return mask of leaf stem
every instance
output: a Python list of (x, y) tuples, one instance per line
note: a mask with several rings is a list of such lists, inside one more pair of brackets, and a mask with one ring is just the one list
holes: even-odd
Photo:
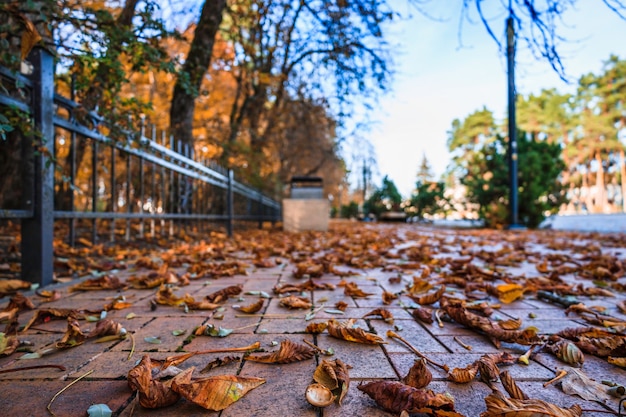
[(567, 375), (567, 371), (565, 370), (559, 370), (556, 376), (552, 379), (544, 383), (543, 386), (545, 388), (550, 385), (556, 382), (561, 379), (566, 375)]
[(56, 368), (62, 371), (64, 371), (67, 369), (63, 366), (61, 365), (49, 364), (45, 364), (47, 365), (42, 365), (28, 366), (22, 367), (3, 370), (0, 370), (0, 374), (14, 372), (25, 370), (39, 369), (44, 368)]
[(449, 368), (447, 365), (436, 362), (423, 354), (402, 337), (393, 331), (388, 329), (387, 336), (392, 338), (396, 338), (404, 343), (417, 355), (428, 362), (448, 372)]
[(51, 410), (51, 406), (52, 404), (58, 396), (69, 388), (76, 383), (87, 376), (94, 372), (94, 370), (91, 370), (79, 377), (55, 394), (46, 407), (48, 412), (53, 416), (56, 417), (56, 414)]

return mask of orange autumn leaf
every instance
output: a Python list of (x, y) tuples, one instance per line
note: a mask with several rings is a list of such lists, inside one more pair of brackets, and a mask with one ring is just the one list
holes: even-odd
[(328, 326), (328, 322), (321, 322), (317, 323), (312, 323), (308, 324), (305, 330), (306, 333), (313, 334), (320, 334), (325, 331)]
[(234, 285), (221, 289), (210, 294), (205, 297), (208, 302), (215, 303), (220, 303), (226, 301), (229, 297), (233, 296), (238, 295), (242, 292), (243, 288), (243, 284), (237, 284), (239, 285)]
[(312, 304), (308, 298), (293, 295), (280, 299), (279, 305), (286, 307), (290, 309), (310, 309), (312, 306)]
[(117, 277), (105, 275), (99, 278), (91, 279), (86, 280), (69, 288), (68, 292), (83, 291), (110, 290), (116, 290), (124, 288), (125, 284), (120, 281)]
[(2, 279), (0, 282), (0, 296), (7, 294), (15, 293), (20, 290), (26, 290), (30, 289), (32, 284), (29, 282), (17, 279)]
[(183, 304), (190, 304), (196, 302), (191, 295), (187, 294), (183, 297), (179, 297), (174, 294), (172, 288), (162, 284), (157, 292), (155, 299), (156, 303), (163, 305), (175, 306), (179, 306)]
[(432, 379), (432, 374), (426, 366), (426, 361), (420, 358), (415, 360), (413, 365), (407, 374), (401, 381), (405, 384), (415, 388), (423, 388), (427, 386)]
[(517, 284), (511, 283), (513, 284), (502, 284), (496, 286), (497, 297), (502, 303), (509, 304), (518, 299), (522, 297), (526, 289), (523, 285)]
[(233, 375), (221, 375), (212, 377), (195, 380), (190, 382), (174, 380), (172, 383), (172, 390), (178, 393), (186, 399), (206, 409), (214, 411), (221, 411), (237, 401), (250, 391), (266, 382), (264, 378), (249, 377), (245, 377)]
[[(173, 404), (180, 399), (180, 395), (171, 389), (172, 380), (165, 383), (158, 380), (154, 380), (152, 376), (152, 369), (160, 367), (160, 363), (153, 363), (148, 355), (144, 355), (140, 363), (133, 368), (128, 373), (127, 380), (131, 390), (138, 392), (138, 398), (141, 406), (151, 409), (165, 407)], [(176, 376), (181, 383), (190, 381), (193, 368)]]
[(240, 311), (247, 314), (252, 314), (256, 313), (261, 310), (264, 304), (264, 299), (261, 298), (256, 302), (246, 306), (241, 306), (237, 308)]
[(352, 342), (367, 344), (382, 344), (386, 342), (381, 337), (375, 334), (367, 332), (360, 328), (349, 327), (341, 325), (332, 320), (327, 323), (329, 324), (327, 328), (329, 335), (336, 338)]

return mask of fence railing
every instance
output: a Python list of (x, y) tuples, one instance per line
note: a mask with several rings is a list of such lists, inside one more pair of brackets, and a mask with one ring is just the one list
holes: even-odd
[[(137, 132), (124, 132), (125, 137), (119, 138), (119, 129), (115, 140), (107, 134), (113, 130), (103, 118), (93, 112), (78, 118), (79, 104), (54, 93), (54, 57), (45, 49), (35, 48), (29, 58), (34, 70), (28, 78), (0, 67), (0, 110), (12, 108), (30, 115), (34, 121), (36, 135), (24, 135), (20, 165), (21, 185), (21, 206), (13, 209), (0, 208), (0, 219), (19, 219), (21, 223), (21, 279), (45, 285), (51, 283), (53, 275), (53, 242), (56, 220), (67, 220), (67, 231), (57, 223), (57, 231), (67, 232), (67, 241), (73, 245), (79, 236), (98, 242), (132, 239), (158, 235), (171, 236), (182, 228), (204, 229), (208, 223), (222, 223), (231, 236), (235, 221), (275, 222), (281, 219), (281, 204), (256, 190), (235, 180), (232, 170), (226, 170), (211, 162), (198, 160), (191, 148), (163, 134), (158, 138), (153, 126), (148, 139), (142, 118)], [(10, 94), (5, 85), (19, 85), (20, 94)]]

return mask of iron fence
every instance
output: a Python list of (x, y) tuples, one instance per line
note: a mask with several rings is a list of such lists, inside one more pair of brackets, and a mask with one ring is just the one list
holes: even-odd
[[(116, 139), (109, 136), (113, 130), (106, 120), (93, 112), (77, 117), (80, 105), (73, 100), (54, 94), (54, 57), (45, 49), (35, 48), (29, 59), (33, 66), (32, 74), (28, 78), (0, 67), (0, 110), (10, 108), (29, 114), (34, 122), (36, 135), (25, 135), (21, 140), (21, 202), (20, 207), (0, 210), (0, 219), (19, 219), (21, 225), (22, 279), (44, 285), (51, 283), (53, 275), (53, 241), (56, 219), (58, 230), (60, 222), (67, 225), (67, 239), (72, 246), (79, 235), (87, 234), (92, 242), (127, 240), (149, 236), (171, 236), (179, 230), (190, 227), (203, 228), (209, 223), (222, 223), (231, 237), (235, 221), (275, 222), (281, 219), (281, 204), (233, 178), (233, 171), (224, 169), (212, 162), (197, 159), (192, 148), (145, 125), (144, 120), (140, 119), (138, 132), (116, 130)], [(5, 86), (17, 86), (18, 93), (13, 93)]]

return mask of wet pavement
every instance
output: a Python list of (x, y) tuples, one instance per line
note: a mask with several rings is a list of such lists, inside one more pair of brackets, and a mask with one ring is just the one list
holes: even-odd
[[(228, 277), (192, 277), (188, 285), (173, 285), (175, 295), (189, 294), (197, 301), (218, 290), (241, 283), (243, 292), (224, 301), (219, 309), (185, 311), (185, 307), (153, 304), (157, 288), (89, 291), (69, 291), (79, 280), (52, 285), (45, 290), (59, 290), (62, 298), (49, 303), (31, 291), (25, 292), (38, 308), (90, 310), (94, 316), (116, 297), (122, 295), (131, 307), (107, 312), (106, 317), (120, 323), (134, 337), (100, 343), (88, 338), (82, 345), (53, 351), (37, 359), (21, 359), (22, 351), (0, 359), (0, 371), (45, 364), (60, 365), (66, 370), (55, 368), (24, 369), (0, 374), (0, 414), (7, 416), (50, 416), (47, 405), (56, 416), (85, 416), (91, 404), (107, 404), (115, 416), (397, 416), (380, 408), (356, 386), (378, 380), (402, 380), (418, 357), (403, 342), (387, 336), (387, 330), (394, 330), (427, 357), (451, 368), (468, 366), (485, 354), (508, 352), (517, 357), (528, 351), (528, 346), (503, 342), (499, 349), (485, 334), (450, 320), (439, 310), (440, 322), (426, 323), (416, 320), (411, 313), (418, 305), (406, 292), (416, 280), (428, 282), (437, 289), (447, 277), (461, 276), (458, 265), (475, 265), (480, 271), (496, 273), (487, 284), (520, 283), (529, 285), (525, 279), (546, 277), (561, 266), (588, 265), (592, 259), (611, 259), (615, 265), (626, 263), (626, 236), (617, 234), (576, 234), (552, 231), (524, 232), (455, 230), (408, 225), (367, 225), (341, 224), (328, 233), (284, 234), (278, 231), (243, 232), (233, 250), (215, 257), (215, 263), (238, 259), (247, 272)], [(258, 341), (266, 352), (276, 351), (284, 339), (303, 345), (305, 340), (334, 355), (316, 354), (313, 358), (286, 364), (265, 364), (240, 359), (195, 376), (202, 377), (227, 374), (265, 378), (264, 383), (221, 412), (209, 411), (184, 399), (166, 408), (146, 409), (139, 405), (126, 380), (129, 371), (145, 354), (156, 360), (187, 352), (247, 346)], [(586, 410), (618, 411), (618, 397), (603, 404), (564, 393), (558, 381), (544, 388), (544, 383), (569, 366), (547, 350), (541, 350), (525, 365), (518, 362), (504, 367), (527, 395), (565, 408), (577, 404)], [(566, 329), (591, 326), (579, 313), (569, 313), (559, 304), (538, 299), (532, 290), (507, 305), (487, 291), (480, 299), (494, 307), (490, 320), (522, 319), (522, 329), (533, 326), (539, 335), (550, 335)], [(336, 403), (322, 409), (310, 405), (303, 396), (317, 366), (323, 359), (339, 359), (349, 365), (350, 387), (341, 407)], [(428, 366), (434, 379), (426, 388), (453, 396), (456, 411), (466, 416), (478, 416), (487, 409), (484, 399), (492, 390), (478, 378), (466, 384), (452, 383), (445, 371), (435, 366)], [(276, 294), (273, 289), (305, 282), (307, 277), (294, 277), (297, 263), (319, 264), (323, 256), (336, 270), (311, 279), (318, 284), (330, 284), (334, 287), (297, 293), (313, 303), (310, 309), (288, 309), (280, 305), (283, 294)], [(335, 320), (355, 319), (355, 325), (384, 339), (385, 343), (371, 345), (334, 338), (327, 333), (310, 334), (305, 331), (309, 324)], [(52, 320), (16, 334), (19, 340), (33, 344), (27, 348), (40, 353), (60, 340), (67, 326), (66, 320)], [(614, 295), (576, 295), (577, 300), (617, 322), (626, 320), (626, 314), (616, 306), (626, 298), (626, 292), (604, 287)], [(626, 370), (608, 362), (606, 358), (586, 354), (582, 371), (597, 382), (608, 381), (626, 386)], [(179, 365), (183, 370), (195, 365), (197, 373), (215, 359), (242, 354), (232, 353), (199, 354)], [(598, 288), (592, 279), (579, 271), (561, 269), (563, 283)], [(191, 336), (194, 329), (206, 323), (234, 331), (226, 337)], [(107, 272), (122, 279), (150, 272), (129, 262), (127, 269)], [(245, 314), (233, 307), (249, 305), (261, 297), (267, 297), (260, 312)], [(472, 291), (447, 283), (446, 296), (462, 298)], [(368, 297), (346, 295), (342, 285), (353, 281)], [(365, 314), (382, 307), (393, 314), (393, 323)], [(612, 270), (605, 283), (626, 285), (626, 277)], [(188, 260), (171, 269), (182, 276), (192, 262)], [(27, 323), (35, 311), (24, 311), (19, 314), (19, 325)], [(95, 323), (81, 319), (80, 328), (86, 333), (95, 327)], [(261, 258), (281, 262), (275, 266), (255, 264)], [(399, 296), (388, 304), (383, 303), (384, 292)], [(612, 414), (584, 411), (583, 416), (604, 416)], [(342, 314), (335, 306), (342, 300), (348, 306)], [(8, 295), (0, 300), (0, 310), (10, 301)], [(439, 301), (429, 307), (440, 309)], [(498, 381), (493, 385), (505, 392)], [(193, 250), (193, 242), (184, 251)]]

